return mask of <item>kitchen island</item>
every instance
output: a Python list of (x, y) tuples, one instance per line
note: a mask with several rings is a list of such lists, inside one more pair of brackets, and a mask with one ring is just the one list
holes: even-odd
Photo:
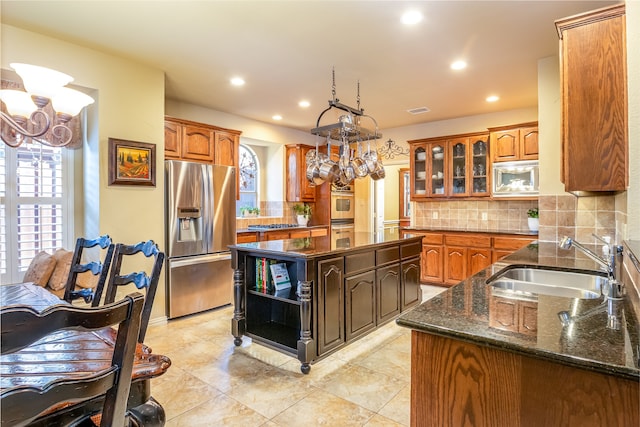
[[(421, 249), (421, 236), (401, 236), (397, 232), (355, 233), (350, 247), (334, 247), (329, 236), (248, 243), (230, 246), (234, 273), (234, 315), (232, 321), (232, 332), (236, 346), (240, 346), (244, 334), (254, 341), (294, 356), (301, 362), (301, 371), (306, 374), (310, 371), (310, 364), (332, 353), (378, 328), (421, 302), (419, 254)], [(284, 267), (291, 286), (274, 290), (271, 269), (274, 264)]]
[[(559, 250), (554, 243), (536, 243), (519, 250), (502, 261), (483, 270), (398, 318), (398, 324), (412, 329), (411, 394), (411, 425), (549, 425), (578, 426), (601, 425), (640, 426), (640, 398), (639, 339), (637, 309), (637, 291), (631, 287), (621, 302), (619, 329), (607, 328), (607, 309), (593, 309), (603, 303), (603, 298), (581, 299), (536, 294), (517, 298), (506, 298), (487, 286), (486, 279), (509, 265), (539, 265), (565, 269), (599, 269), (595, 263), (570, 251)], [(573, 320), (565, 325), (560, 321), (559, 313), (568, 310)]]

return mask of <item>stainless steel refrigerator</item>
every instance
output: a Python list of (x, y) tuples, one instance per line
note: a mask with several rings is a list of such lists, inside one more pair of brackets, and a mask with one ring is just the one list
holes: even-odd
[(166, 214), (168, 259), (167, 277), (168, 289), (168, 311), (170, 319), (230, 304), (232, 300), (233, 274), (230, 264), (231, 255), (227, 245), (235, 244), (236, 238), (235, 212), (236, 194), (235, 168), (231, 167), (173, 160), (165, 161)]

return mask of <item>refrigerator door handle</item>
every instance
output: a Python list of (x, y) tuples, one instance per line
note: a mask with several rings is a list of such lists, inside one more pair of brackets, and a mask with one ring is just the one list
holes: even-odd
[(171, 267), (181, 267), (195, 264), (199, 264), (205, 262), (213, 262), (231, 259), (231, 252), (226, 252), (224, 253), (214, 254), (198, 256), (193, 256), (184, 258), (170, 259)]

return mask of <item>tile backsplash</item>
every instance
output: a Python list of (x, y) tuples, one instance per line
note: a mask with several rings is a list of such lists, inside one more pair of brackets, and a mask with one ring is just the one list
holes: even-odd
[(435, 201), (413, 202), (413, 217), (412, 225), (418, 227), (424, 227), (445, 228), (474, 231), (501, 231), (522, 232), (529, 231), (527, 216), (527, 211), (538, 206), (538, 201), (520, 200), (501, 200), (483, 201), (470, 200), (468, 201)]
[(610, 236), (614, 242), (621, 242), (626, 229), (626, 209), (623, 205), (626, 201), (626, 197), (621, 197), (608, 195), (604, 196), (577, 197), (570, 194), (539, 196), (540, 221), (539, 240), (543, 241), (556, 242), (565, 235), (574, 238), (581, 243), (588, 244), (594, 243), (593, 233), (599, 236)]

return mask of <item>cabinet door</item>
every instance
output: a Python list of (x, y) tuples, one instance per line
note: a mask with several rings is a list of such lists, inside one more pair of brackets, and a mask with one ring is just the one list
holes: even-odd
[(450, 185), (451, 174), (449, 172), (449, 160), (446, 140), (429, 144), (427, 149), (428, 165), (428, 169), (426, 173), (426, 178), (429, 185), (428, 190), (428, 196), (434, 198), (441, 198), (448, 197), (447, 189)]
[(396, 264), (376, 269), (377, 307), (377, 323), (380, 324), (394, 317), (400, 313), (400, 264)]
[(422, 145), (411, 145), (410, 160), (410, 168), (411, 172), (410, 187), (411, 200), (427, 198), (427, 156), (426, 147), (423, 143)]
[(182, 144), (181, 148), (182, 152), (182, 159), (212, 162), (214, 161), (214, 132), (211, 128), (189, 125), (182, 126)]
[(628, 149), (626, 52), (625, 3), (581, 15), (574, 16), (555, 22), (560, 35), (562, 102), (562, 126), (563, 180), (566, 192), (579, 191), (626, 191), (628, 182)]
[(179, 159), (181, 155), (181, 126), (176, 123), (165, 121), (164, 128), (165, 155), (165, 159)]
[(538, 160), (538, 127), (531, 127), (529, 128), (521, 128), (519, 134), (520, 132), (520, 154), (519, 158), (522, 160)]
[(469, 172), (470, 167), (469, 156), (469, 138), (453, 139), (448, 142), (448, 156), (450, 160), (448, 163), (448, 169), (447, 174), (451, 177), (449, 181), (451, 183), (448, 189), (448, 194), (453, 197), (468, 197), (470, 192), (469, 189)]
[[(222, 131), (215, 131), (215, 135), (214, 164), (230, 166), (238, 168), (239, 164), (239, 135), (234, 133)], [(236, 198), (238, 201), (240, 196), (239, 181), (239, 174), (236, 168)]]
[(365, 273), (359, 274), (345, 279), (346, 337), (347, 342), (375, 328), (376, 324), (376, 312), (375, 271), (370, 271)]
[(519, 138), (519, 133), (518, 129), (510, 129), (512, 130), (507, 130), (491, 132), (490, 137), (490, 146), (494, 162), (511, 161), (518, 160)]
[(443, 270), (443, 247), (434, 245), (423, 245), (421, 257), (421, 282), (429, 282), (442, 283), (444, 279)]
[(402, 311), (411, 306), (420, 303), (421, 301), (420, 274), (419, 269), (420, 258), (414, 258), (407, 260), (403, 260), (401, 264), (401, 269), (402, 273), (401, 280), (401, 298), (402, 303), (401, 310)]
[(246, 243), (257, 242), (258, 240), (258, 236), (256, 232), (249, 232), (247, 233), (238, 233), (237, 236), (237, 242), (238, 244), (242, 243)]
[(316, 148), (304, 145), (286, 146), (287, 166), (287, 175), (286, 179), (287, 187), (287, 201), (292, 202), (314, 202), (316, 199), (316, 187), (311, 184), (306, 177), (306, 156), (309, 151)]
[(470, 188), (470, 195), (474, 197), (486, 196), (490, 196), (491, 177), (489, 157), (489, 135), (483, 135), (483, 136), (471, 138), (470, 143), (472, 161), (470, 165), (471, 169), (468, 175), (472, 176)]
[(232, 133), (221, 131), (215, 131), (215, 151), (214, 149), (215, 158), (214, 163), (219, 165), (236, 166), (238, 165), (238, 158), (239, 136)]
[(317, 293), (317, 334), (317, 350), (319, 356), (343, 344), (345, 340), (344, 301), (343, 273), (344, 269), (344, 262), (342, 257), (337, 257), (318, 262)]
[(470, 276), (478, 272), (491, 265), (492, 261), (491, 253), (491, 249), (479, 248), (469, 248), (467, 256), (468, 258), (467, 275)]
[(284, 230), (281, 230), (277, 231), (269, 231), (264, 233), (263, 238), (268, 241), (277, 240), (289, 239), (290, 235), (289, 231)]
[(445, 253), (444, 282), (450, 284), (456, 284), (468, 277), (467, 270), (467, 249), (462, 247), (445, 247)]

